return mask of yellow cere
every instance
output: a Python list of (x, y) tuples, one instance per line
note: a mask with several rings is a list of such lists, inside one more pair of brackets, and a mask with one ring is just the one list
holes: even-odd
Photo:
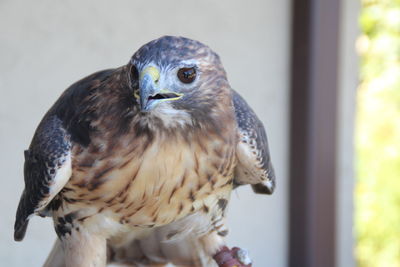
[(134, 93), (134, 98), (138, 100), (140, 99), (139, 90), (135, 90)]
[(140, 79), (142, 79), (145, 74), (149, 74), (154, 82), (158, 82), (159, 78), (160, 78), (160, 74), (159, 70), (155, 67), (151, 66), (149, 66), (142, 71), (140, 75)]

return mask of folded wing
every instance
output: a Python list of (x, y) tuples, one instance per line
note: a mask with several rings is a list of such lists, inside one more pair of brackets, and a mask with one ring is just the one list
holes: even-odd
[(69, 179), (72, 173), (71, 162), (71, 145), (69, 135), (63, 127), (60, 119), (55, 115), (51, 115), (45, 117), (37, 129), (29, 149), (25, 151), (25, 161), (24, 168), (25, 188), (22, 194), (17, 211), (14, 231), (14, 239), (18, 241), (23, 239), (28, 223), (30, 216), (43, 210), (65, 185)]
[(275, 176), (269, 152), (267, 136), (263, 125), (254, 112), (246, 102), (236, 91), (232, 90), (232, 95), (236, 118), (238, 126), (238, 130), (239, 140), (236, 153), (238, 161), (235, 171), (234, 184), (238, 186), (246, 184), (251, 184), (254, 192), (262, 194), (272, 194), (275, 187)]

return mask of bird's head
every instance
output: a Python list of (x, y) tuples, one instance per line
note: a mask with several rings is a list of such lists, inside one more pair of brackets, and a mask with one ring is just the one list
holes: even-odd
[(217, 54), (207, 46), (197, 41), (181, 37), (165, 36), (148, 43), (141, 47), (132, 57), (128, 65), (130, 85), (139, 104), (141, 112), (147, 114), (172, 115), (199, 113), (199, 111), (210, 112), (219, 99), (221, 90), (225, 90), (229, 87), (224, 69)]

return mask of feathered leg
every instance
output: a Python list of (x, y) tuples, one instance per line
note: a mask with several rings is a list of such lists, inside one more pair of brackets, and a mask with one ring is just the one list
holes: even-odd
[(65, 261), (66, 267), (105, 267), (106, 265), (107, 252), (106, 247), (106, 239), (101, 236), (89, 233), (85, 229), (79, 228), (79, 230), (75, 229), (71, 229), (70, 234), (67, 234), (61, 238), (62, 244), (65, 254)]
[(57, 238), (49, 255), (46, 261), (43, 266), (44, 267), (65, 267), (65, 261), (64, 252), (62, 246), (61, 241)]

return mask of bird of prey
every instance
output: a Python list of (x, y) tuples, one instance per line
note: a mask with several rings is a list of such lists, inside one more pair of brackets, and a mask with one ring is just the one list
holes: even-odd
[(253, 111), (238, 93), (231, 89), (219, 56), (204, 44), (184, 37), (165, 36), (143, 45), (131, 58), (128, 64), (118, 68), (97, 72), (75, 83), (64, 92), (42, 119), (25, 154), (24, 174), (25, 185), (16, 214), (14, 238), (19, 241), (24, 238), (29, 219), (34, 215), (52, 216), (58, 238), (45, 266), (89, 267), (104, 266), (110, 262), (127, 264), (133, 266), (161, 266), (168, 263), (187, 266), (227, 266), (219, 253), (226, 250), (224, 239), (227, 233), (225, 222), (226, 209), (232, 189), (241, 185), (250, 184), (256, 193), (271, 194), (275, 186), (274, 172), (271, 163), (264, 127)]

